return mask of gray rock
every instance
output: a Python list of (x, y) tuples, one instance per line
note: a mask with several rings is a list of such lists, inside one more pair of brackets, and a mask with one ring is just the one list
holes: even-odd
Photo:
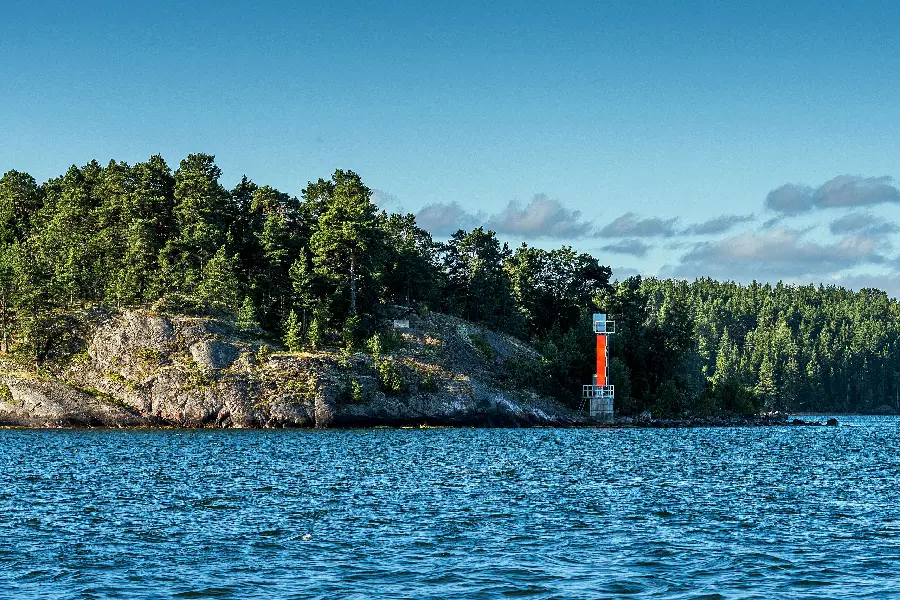
[[(587, 422), (583, 416), (529, 390), (509, 389), (503, 364), (475, 352), (468, 340), (471, 334), (488, 342), (498, 356), (535, 356), (534, 350), (506, 336), (483, 331), (456, 318), (435, 314), (416, 318), (416, 328), (405, 334), (404, 346), (391, 358), (405, 381), (403, 394), (388, 397), (380, 388), (373, 358), (362, 354), (343, 357), (337, 353), (276, 354), (266, 361), (256, 359), (260, 340), (239, 338), (229, 324), (197, 317), (165, 316), (134, 309), (115, 317), (108, 315), (89, 334), (87, 361), (75, 361), (57, 380), (43, 381), (0, 361), (0, 383), (5, 383), (12, 392), (0, 395), (0, 424), (31, 426), (136, 426), (165, 425), (183, 427), (324, 427), (417, 424), (444, 425), (567, 425)], [(355, 382), (363, 392), (351, 399), (351, 382)]]
[(203, 340), (190, 346), (189, 351), (194, 361), (206, 369), (213, 370), (228, 369), (240, 357), (241, 353), (240, 349), (229, 343), (217, 340)]
[(10, 391), (11, 399), (0, 400), (0, 424), (36, 427), (98, 426), (146, 426), (150, 421), (123, 404), (118, 403), (114, 398), (87, 392), (57, 381), (43, 381), (24, 379), (3, 381)]

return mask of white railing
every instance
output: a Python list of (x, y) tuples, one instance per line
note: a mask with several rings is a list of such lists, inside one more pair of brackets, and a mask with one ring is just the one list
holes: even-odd
[(614, 385), (601, 386), (585, 385), (583, 387), (583, 393), (582, 397), (586, 399), (593, 398), (610, 398), (614, 397)]
[(593, 331), (596, 333), (615, 333), (615, 321), (608, 320), (604, 321), (598, 320), (593, 320)]

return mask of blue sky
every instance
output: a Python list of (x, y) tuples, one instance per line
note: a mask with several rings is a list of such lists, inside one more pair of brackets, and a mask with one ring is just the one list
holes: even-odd
[(855, 287), (876, 285), (900, 294), (900, 238), (893, 225), (900, 214), (896, 177), (900, 176), (900, 45), (895, 42), (900, 9), (896, 3), (775, 2), (738, 6), (721, 2), (548, 3), (544, 2), (370, 3), (226, 2), (80, 3), (36, 1), (9, 6), (0, 25), (0, 170), (24, 169), (41, 181), (92, 159), (137, 162), (159, 152), (174, 166), (190, 152), (215, 153), (228, 187), (244, 175), (297, 195), (307, 182), (345, 167), (359, 172), (386, 208), (413, 212), (438, 235), (455, 228), (488, 223), (510, 241), (554, 247), (564, 243), (595, 254), (622, 276), (637, 272), (669, 276), (838, 283)]

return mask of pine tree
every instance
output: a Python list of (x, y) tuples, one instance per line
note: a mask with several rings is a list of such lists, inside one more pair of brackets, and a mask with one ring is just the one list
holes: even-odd
[(350, 171), (337, 170), (333, 176), (334, 192), (325, 204), (324, 211), (318, 219), (317, 229), (309, 240), (316, 272), (332, 282), (336, 289), (346, 284), (349, 294), (349, 314), (357, 314), (359, 298), (365, 299), (366, 308), (374, 301), (375, 291), (372, 276), (380, 263), (382, 256), (376, 218), (377, 208), (371, 201), (371, 191), (363, 185), (358, 175)]
[(259, 329), (259, 325), (254, 304), (248, 296), (245, 296), (241, 305), (237, 313), (237, 317), (235, 325), (242, 331), (246, 333), (256, 333)]
[(0, 246), (0, 353), (7, 353), (14, 326), (14, 305), (17, 301), (17, 297), (21, 292), (20, 285), (17, 280), (17, 271), (19, 267), (19, 245), (15, 243), (8, 243)]
[(174, 178), (174, 201), (173, 215), (177, 234), (169, 238), (161, 253), (161, 261), (165, 267), (165, 274), (169, 280), (166, 287), (192, 293), (197, 289), (207, 264), (226, 241), (227, 224), (224, 217), (228, 214), (228, 194), (218, 182), (221, 172), (214, 162), (214, 157), (206, 154), (193, 154), (182, 160)]
[(284, 326), (285, 334), (283, 339), (286, 346), (293, 352), (297, 352), (301, 350), (303, 346), (303, 337), (301, 325), (295, 311), (291, 310), (286, 321)]
[(226, 256), (225, 247), (221, 246), (215, 253), (209, 261), (204, 265), (201, 282), (197, 290), (197, 298), (206, 309), (214, 311), (220, 310), (234, 313), (239, 307), (239, 284), (234, 270), (235, 258)]
[(768, 351), (764, 356), (759, 371), (756, 385), (754, 388), (754, 392), (764, 409), (769, 410), (773, 408), (778, 391), (775, 383), (774, 368)]
[(327, 331), (325, 318), (320, 309), (314, 315), (309, 327), (308, 336), (309, 345), (315, 350), (323, 348), (326, 342)]
[(308, 266), (308, 261), (305, 256), (300, 256), (291, 266), (289, 272), (293, 294), (293, 304), (301, 308), (301, 318), (302, 327), (305, 332), (308, 328), (308, 320), (307, 315), (309, 310), (315, 306), (317, 299), (314, 289), (314, 285), (315, 275)]

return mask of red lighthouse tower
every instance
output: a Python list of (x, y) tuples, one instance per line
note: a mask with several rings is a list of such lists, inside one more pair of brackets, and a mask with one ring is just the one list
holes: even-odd
[(615, 321), (607, 320), (607, 315), (602, 313), (594, 313), (593, 318), (593, 330), (596, 335), (596, 370), (592, 384), (583, 386), (583, 399), (588, 405), (589, 416), (602, 421), (609, 421), (613, 419), (614, 401), (614, 386), (609, 384), (609, 360), (608, 335), (615, 333)]

